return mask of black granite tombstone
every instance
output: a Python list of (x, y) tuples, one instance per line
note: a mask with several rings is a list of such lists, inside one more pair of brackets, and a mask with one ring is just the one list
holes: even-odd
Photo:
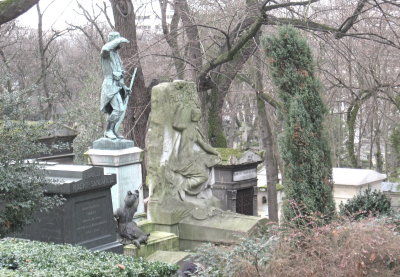
[(15, 235), (18, 237), (48, 242), (61, 243), (68, 243), (76, 245), (80, 245), (94, 251), (110, 251), (118, 253), (123, 253), (123, 246), (117, 241), (116, 228), (115, 222), (113, 218), (113, 213), (110, 187), (116, 183), (116, 179), (115, 175), (104, 175), (103, 168), (88, 166), (66, 165), (55, 165), (51, 166), (46, 166), (46, 172), (48, 177), (52, 179), (53, 184), (47, 187), (47, 194), (60, 194), (66, 199), (61, 207), (57, 207), (46, 213), (36, 213), (37, 222), (27, 226), (22, 233)]

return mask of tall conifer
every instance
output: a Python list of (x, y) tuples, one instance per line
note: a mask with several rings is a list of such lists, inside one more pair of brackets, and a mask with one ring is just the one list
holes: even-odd
[(290, 26), (282, 26), (278, 35), (271, 36), (264, 39), (264, 45), (271, 71), (273, 81), (278, 90), (279, 97), (283, 103), (283, 107), (280, 113), (284, 122), (284, 131), (280, 138), (280, 149), (284, 165), (283, 179), (287, 201), (285, 201), (283, 213), (287, 220), (297, 217), (299, 210), (293, 206), (301, 207), (302, 214), (319, 213), (330, 217), (334, 211), (334, 205), (332, 193), (332, 167), (329, 147), (323, 131), (323, 122), (326, 109), (319, 93), (320, 85), (316, 77), (311, 51), (305, 39), (301, 37), (297, 30)]

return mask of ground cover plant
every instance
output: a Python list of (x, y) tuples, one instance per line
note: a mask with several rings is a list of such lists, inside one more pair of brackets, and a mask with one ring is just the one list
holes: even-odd
[(74, 277), (118, 277), (122, 276), (159, 277), (175, 276), (178, 266), (158, 262), (148, 262), (141, 258), (137, 258), (105, 252), (93, 252), (78, 246), (67, 245), (60, 245), (34, 241), (11, 239), (0, 240), (0, 272), (0, 276), (37, 277), (47, 276)]
[(251, 238), (239, 240), (238, 245), (230, 247), (205, 246), (195, 257), (196, 261), (201, 264), (199, 276), (218, 276), (248, 277), (252, 276), (285, 277), (311, 276), (316, 277), (363, 277), (382, 276), (389, 277), (400, 276), (400, 214), (387, 217), (371, 217), (354, 220), (350, 218), (339, 218), (326, 225), (320, 227), (318, 222), (313, 226), (301, 228), (294, 222), (285, 224), (281, 226), (271, 225), (268, 229)]

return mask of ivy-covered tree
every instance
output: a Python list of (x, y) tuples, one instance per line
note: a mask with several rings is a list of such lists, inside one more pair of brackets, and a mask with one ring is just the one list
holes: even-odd
[(44, 194), (45, 187), (48, 183), (45, 179), (43, 171), (34, 160), (28, 161), (27, 158), (37, 155), (46, 150), (43, 146), (37, 143), (38, 136), (43, 136), (43, 124), (25, 121), (23, 112), (29, 111), (28, 102), (26, 98), (27, 94), (22, 92), (15, 91), (3, 93), (0, 92), (0, 239), (8, 234), (21, 230), (22, 227), (32, 221), (34, 211), (46, 209), (59, 202), (57, 197), (51, 197)]
[(289, 220), (302, 215), (319, 214), (329, 218), (334, 212), (334, 205), (332, 193), (332, 169), (330, 151), (323, 129), (323, 123), (326, 109), (319, 93), (320, 85), (315, 75), (314, 63), (310, 49), (305, 39), (291, 26), (282, 26), (277, 35), (266, 37), (264, 41), (265, 50), (270, 66), (273, 81), (283, 105), (280, 111), (284, 124), (284, 131), (280, 138), (280, 150), (284, 164), (283, 181), (285, 189), (286, 200), (283, 209), (285, 219)]

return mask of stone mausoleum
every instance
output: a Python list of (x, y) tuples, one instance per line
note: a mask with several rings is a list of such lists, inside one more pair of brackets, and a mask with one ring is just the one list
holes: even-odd
[(251, 151), (243, 151), (227, 148), (217, 148), (217, 150), (221, 156), (221, 161), (213, 167), (211, 179), (213, 195), (221, 201), (221, 209), (232, 211), (240, 214), (257, 216), (258, 205), (257, 204), (257, 167), (262, 161), (261, 156)]

